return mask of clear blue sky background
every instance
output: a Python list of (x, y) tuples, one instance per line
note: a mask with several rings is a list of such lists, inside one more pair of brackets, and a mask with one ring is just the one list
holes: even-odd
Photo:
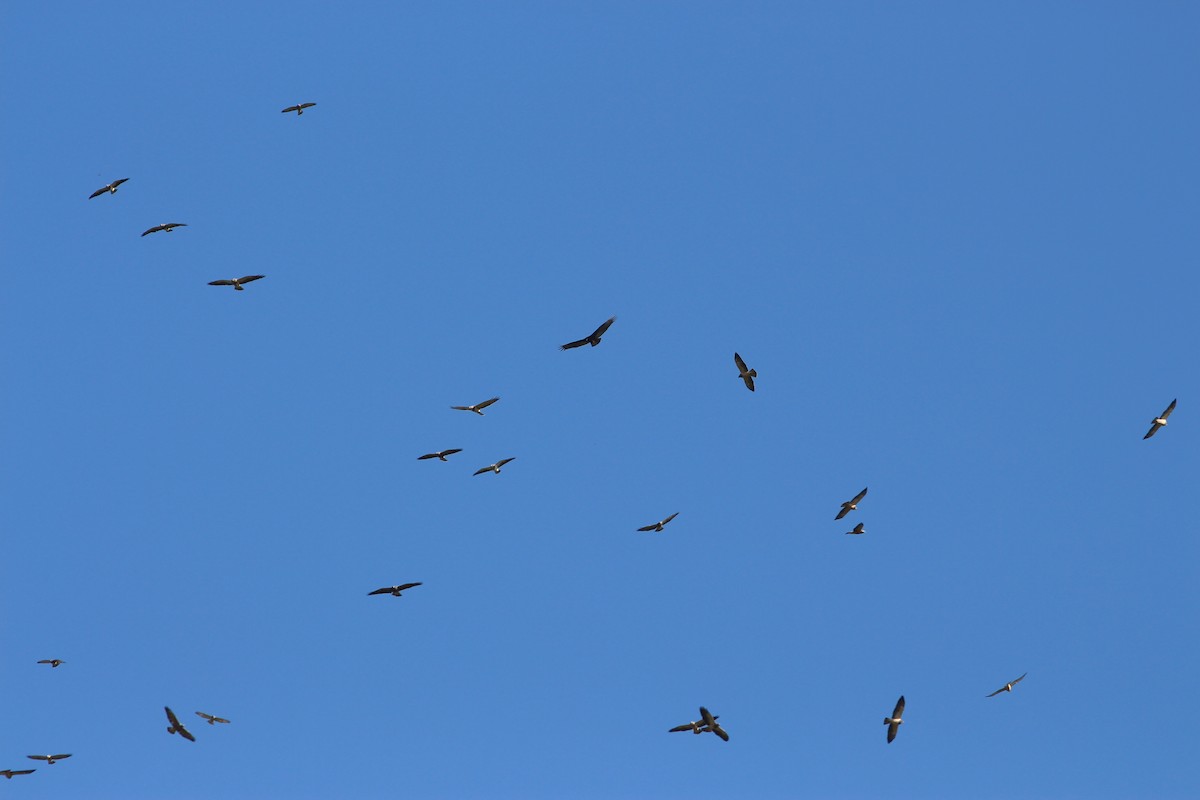
[[(0, 789), (24, 798), (742, 797), (1105, 798), (1194, 796), (1197, 701), (1197, 361), (1200, 9), (1190, 3), (94, 3), (7, 3), (0, 15), (3, 295), (0, 299), (3, 541), (0, 768), (39, 767)], [(704, 704), (720, 715), (733, 739), (666, 733)], [(615, 313), (619, 317), (600, 347), (558, 351)], [(164, 703), (194, 723), (195, 745), (165, 734)], [(891, 746), (880, 720), (906, 694), (906, 723)], [(1148, 423), (1175, 396), (1180, 406), (1167, 429), (1143, 442)], [(204, 284), (253, 272), (268, 276), (241, 293)], [(760, 373), (754, 395), (736, 378), (735, 349)], [(366, 596), (372, 588), (423, 580), (402, 599)], [(483, 419), (448, 408), (501, 396)], [(870, 496), (842, 523), (832, 517), (864, 485)], [(447, 465), (415, 456), (451, 446), (465, 449)], [(24, 759), (39, 751), (75, 754), (50, 768)], [(470, 473), (507, 455), (517, 458), (500, 476)], [(140, 238), (142, 229), (171, 220), (190, 227)], [(90, 191), (125, 176), (118, 194), (87, 200)], [(633, 531), (678, 510), (664, 534)], [(229, 716), (232, 725), (210, 729), (192, 711)], [(301, 100), (319, 104), (300, 119), (279, 110)], [(1012, 695), (983, 696), (1028, 670)]]

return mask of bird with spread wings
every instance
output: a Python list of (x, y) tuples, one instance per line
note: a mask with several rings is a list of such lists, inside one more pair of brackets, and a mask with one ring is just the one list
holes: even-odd
[(1160, 416), (1154, 419), (1149, 430), (1143, 438), (1148, 439), (1155, 435), (1160, 428), (1168, 425), (1168, 418), (1176, 407), (1177, 399), (1173, 399), (1169, 405)]
[(677, 516), (679, 512), (675, 512), (666, 518), (656, 523), (636, 529), (640, 532), (654, 531), (658, 532), (662, 532), (665, 525), (672, 521)]
[(296, 112), (297, 116), (303, 115), (304, 109), (313, 107), (317, 104), (313, 102), (306, 102), (287, 107), (288, 108), (283, 109), (281, 113), (285, 113)]
[(483, 409), (497, 402), (501, 398), (497, 397), (494, 397), (474, 405), (466, 406), (452, 406), (452, 410), (460, 410), (472, 412), (481, 416), (485, 415), (482, 410)]
[(422, 582), (414, 582), (399, 585), (379, 588), (368, 593), (368, 596), (377, 595), (389, 594), (396, 597), (401, 597), (403, 591), (418, 586), (422, 585)]
[(106, 193), (115, 194), (119, 186), (128, 180), (128, 178), (121, 178), (97, 190), (90, 195), (88, 199), (92, 199)]
[(614, 316), (606, 321), (598, 327), (595, 331), (585, 338), (564, 344), (559, 348), (562, 350), (577, 348), (586, 345), (596, 346), (601, 342), (601, 338), (617, 318)]
[(857, 504), (867, 495), (868, 489), (864, 488), (861, 492), (852, 499), (841, 504), (841, 508), (834, 520), (840, 520), (850, 512), (857, 509)]
[(481, 468), (474, 473), (474, 475), (479, 475), (488, 472), (492, 472), (499, 475), (502, 467), (508, 463), (515, 460), (515, 457), (509, 457), (501, 460), (491, 465)]
[(248, 275), (240, 278), (232, 279), (222, 279), (209, 282), (208, 285), (213, 286), (233, 286), (236, 291), (243, 291), (243, 284), (258, 280), (264, 278), (264, 275)]
[(205, 713), (196, 710), (195, 714), (205, 720), (208, 724), (213, 725), (217, 723), (229, 724), (230, 720)]
[(756, 369), (748, 369), (744, 361), (736, 351), (734, 355), (735, 364), (739, 371), (739, 376), (744, 382), (747, 388), (751, 391), (755, 391), (754, 378), (758, 375)]
[(993, 697), (1003, 692), (1012, 692), (1014, 686), (1026, 677), (1027, 673), (1026, 673), (1016, 679), (1005, 684), (1005, 686), (986, 696), (987, 698)]
[(190, 741), (195, 742), (195, 738), (180, 722), (172, 710), (169, 707), (163, 706), (170, 724), (166, 729), (169, 734), (178, 734), (182, 737)]
[(902, 716), (905, 706), (905, 699), (902, 695), (898, 701), (891, 716), (884, 718), (883, 723), (888, 726), (887, 738), (887, 742), (890, 743), (895, 739), (899, 728), (903, 721)]
[(437, 459), (444, 462), (449, 460), (445, 457), (456, 453), (462, 452), (462, 449), (456, 448), (426, 454), (419, 456), (417, 460)]
[(152, 233), (161, 231), (172, 232), (174, 228), (187, 226), (187, 223), (164, 223), (152, 227), (143, 232), (140, 236), (144, 237)]

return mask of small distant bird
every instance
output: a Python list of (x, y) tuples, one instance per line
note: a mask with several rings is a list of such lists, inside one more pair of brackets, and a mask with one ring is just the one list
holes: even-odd
[(437, 459), (446, 463), (447, 459), (446, 456), (461, 452), (462, 452), (462, 449), (447, 449), (449, 450), (440, 451), (423, 455), (418, 457), (418, 460)]
[(854, 529), (845, 533), (848, 535), (855, 535), (864, 534), (865, 530), (864, 523), (859, 522)]
[(751, 391), (755, 391), (754, 378), (757, 377), (757, 371), (753, 369), (748, 370), (744, 361), (736, 351), (734, 355), (735, 364), (739, 371), (739, 376), (744, 382), (747, 388)]
[[(681, 732), (691, 730), (694, 734), (698, 735), (705, 732), (711, 732), (711, 729), (702, 721), (694, 721), (672, 728), (667, 732)], [(719, 719), (719, 715), (713, 717), (714, 720)]]
[(889, 744), (895, 739), (899, 726), (904, 721), (901, 719), (905, 706), (905, 698), (901, 696), (896, 705), (891, 717), (884, 718), (883, 723), (888, 726), (887, 740)]
[(679, 512), (675, 512), (666, 518), (656, 523), (636, 529), (640, 532), (653, 531), (662, 532), (665, 526), (677, 516)]
[(122, 178), (111, 183), (97, 190), (90, 195), (88, 199), (92, 199), (105, 193), (115, 194), (119, 186), (128, 180), (127, 178)]
[(152, 227), (141, 234), (142, 237), (155, 232), (162, 231), (171, 232), (174, 228), (187, 226), (187, 223), (166, 223), (158, 225)]
[(700, 707), (700, 714), (705, 727), (718, 736), (724, 741), (729, 741), (729, 735), (716, 721), (717, 717), (713, 715), (704, 707)]
[(172, 710), (168, 707), (163, 706), (170, 724), (167, 728), (167, 733), (172, 734), (178, 733), (182, 737), (190, 741), (195, 742), (195, 737), (181, 724)]
[(851, 500), (841, 504), (841, 509), (834, 520), (840, 520), (850, 512), (857, 509), (857, 504), (867, 495), (868, 489), (865, 488)]
[(213, 725), (216, 723), (230, 724), (230, 720), (207, 714), (203, 712), (196, 711), (195, 714), (209, 723), (207, 724)]
[(589, 344), (594, 347), (600, 343), (601, 338), (617, 318), (614, 316), (606, 321), (601, 325), (591, 334), (585, 338), (562, 345), (560, 349), (565, 350), (580, 347), (586, 344)]
[(243, 284), (264, 278), (264, 275), (249, 275), (234, 279), (225, 279), (217, 280), (207, 283), (211, 286), (233, 286), (236, 291), (243, 291)]
[(1154, 419), (1149, 430), (1143, 438), (1147, 439), (1151, 437), (1162, 427), (1168, 425), (1168, 418), (1176, 407), (1177, 399), (1173, 399), (1169, 405), (1160, 416)]
[(287, 107), (280, 112), (283, 113), (296, 112), (298, 116), (303, 114), (305, 108), (315, 107), (316, 103), (308, 102)]
[(402, 592), (411, 588), (422, 585), (422, 582), (414, 582), (388, 587), (383, 587), (375, 590), (368, 593), (368, 596), (375, 595), (389, 594), (396, 597), (402, 597)]
[(476, 471), (473, 475), (478, 475), (487, 472), (493, 472), (496, 474), (500, 474), (501, 468), (506, 464), (516, 459), (514, 458), (506, 458), (499, 461), (490, 466), (484, 467)]
[(1018, 678), (1008, 683), (1003, 687), (988, 695), (989, 698), (1003, 692), (1011, 692), (1014, 686), (1026, 677), (1027, 672)]
[(471, 406), (452, 406), (452, 410), (461, 410), (473, 412), (481, 416), (484, 416), (482, 409), (492, 405), (500, 399), (499, 397), (494, 397), (492, 398)]
[(37, 662), (39, 664), (49, 664), (52, 668), (56, 668), (65, 662), (59, 659), (44, 659)]
[(27, 758), (35, 760), (45, 761), (49, 765), (53, 764), (58, 761), (68, 758), (72, 755), (70, 754), (57, 754), (53, 755), (28, 755)]
[(20, 775), (27, 775), (36, 771), (37, 769), (19, 770), (4, 769), (6, 770), (0, 770), (0, 775), (3, 775), (5, 778), (10, 779), (15, 776)]

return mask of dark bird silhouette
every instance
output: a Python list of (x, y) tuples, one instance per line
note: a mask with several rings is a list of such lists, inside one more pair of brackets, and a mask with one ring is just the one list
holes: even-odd
[(848, 535), (855, 535), (864, 534), (865, 530), (864, 523), (859, 522), (853, 530), (845, 532)]
[(473, 412), (481, 416), (484, 415), (482, 410), (498, 401), (500, 397), (495, 397), (470, 406), (452, 406), (452, 410), (460, 410)]
[(905, 699), (902, 695), (898, 701), (891, 716), (883, 719), (884, 724), (888, 725), (887, 740), (889, 744), (895, 739), (899, 726), (903, 723), (902, 716), (905, 706)]
[(718, 736), (724, 741), (729, 741), (729, 736), (725, 730), (717, 723), (717, 717), (713, 715), (704, 707), (700, 707), (701, 720), (706, 728)]
[(174, 228), (187, 226), (187, 223), (164, 223), (152, 227), (141, 234), (142, 237), (155, 232), (162, 231), (171, 232)]
[(304, 110), (305, 109), (313, 107), (317, 104), (312, 102), (308, 102), (287, 107), (280, 112), (283, 113), (296, 112), (298, 116), (303, 114)]
[(841, 509), (834, 520), (840, 520), (850, 512), (857, 509), (857, 504), (866, 496), (868, 489), (865, 488), (851, 500), (841, 504)]
[(56, 754), (52, 755), (28, 755), (27, 758), (35, 760), (45, 761), (49, 765), (53, 764), (58, 761), (68, 758), (72, 755), (70, 754)]
[(195, 742), (195, 737), (181, 724), (172, 710), (168, 707), (163, 706), (170, 724), (166, 729), (169, 734), (178, 734), (182, 737), (190, 741)]
[(1147, 439), (1151, 437), (1162, 427), (1168, 425), (1168, 418), (1176, 407), (1177, 399), (1173, 399), (1169, 405), (1160, 416), (1154, 419), (1149, 430), (1143, 438)]
[(229, 724), (231, 720), (207, 714), (203, 712), (196, 711), (195, 714), (209, 723), (207, 724), (213, 725), (217, 723)]
[(663, 531), (665, 525), (667, 524), (677, 516), (679, 512), (675, 512), (666, 518), (656, 523), (636, 529), (640, 532), (652, 531), (661, 532)]
[(27, 775), (36, 771), (37, 769), (19, 770), (4, 769), (6, 770), (0, 770), (0, 775), (3, 775), (5, 778), (10, 779), (15, 776), (20, 775)]
[(739, 376), (744, 382), (747, 388), (751, 391), (755, 391), (754, 378), (757, 377), (757, 371), (753, 369), (748, 370), (744, 361), (736, 351), (734, 355), (735, 364), (739, 371)]
[(208, 285), (213, 286), (233, 286), (236, 291), (243, 291), (243, 284), (261, 279), (267, 276), (262, 275), (248, 275), (240, 278), (232, 279), (222, 279), (209, 282)]
[(482, 468), (476, 471), (473, 475), (478, 475), (487, 472), (493, 472), (496, 474), (500, 474), (501, 468), (506, 464), (516, 459), (514, 458), (505, 458), (491, 465)]
[(65, 662), (59, 659), (44, 659), (37, 662), (39, 664), (49, 664), (52, 668), (56, 668)]
[(119, 186), (128, 180), (127, 178), (122, 178), (111, 183), (97, 190), (90, 195), (88, 199), (92, 199), (105, 193), (115, 194)]
[(428, 453), (418, 457), (418, 460), (437, 459), (446, 463), (447, 459), (446, 456), (461, 452), (462, 452), (462, 449), (447, 449), (449, 450), (440, 451), (432, 453)]
[[(702, 720), (698, 721), (693, 721), (686, 724), (671, 728), (668, 732), (681, 732), (689, 730), (698, 735), (705, 732), (712, 732)], [(713, 717), (714, 720), (719, 719), (719, 715)]]
[(586, 344), (589, 344), (594, 347), (600, 343), (601, 338), (616, 319), (615, 315), (602, 324), (591, 334), (585, 338), (562, 345), (560, 349), (565, 350), (580, 347)]
[(1016, 679), (1008, 683), (1003, 687), (988, 695), (989, 698), (994, 696), (1003, 692), (1012, 692), (1014, 686), (1022, 680), (1029, 673), (1026, 673)]
[(412, 583), (407, 583), (395, 586), (383, 587), (375, 590), (368, 593), (368, 596), (375, 595), (389, 594), (396, 597), (402, 597), (402, 592), (411, 588), (422, 585), (422, 582), (414, 582)]

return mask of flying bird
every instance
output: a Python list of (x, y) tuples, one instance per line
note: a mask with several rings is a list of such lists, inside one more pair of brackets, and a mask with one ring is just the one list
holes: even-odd
[(308, 102), (291, 106), (283, 109), (281, 113), (296, 112), (298, 116), (303, 114), (304, 109), (312, 107), (317, 104), (312, 102)]
[(514, 458), (505, 458), (489, 466), (484, 467), (476, 471), (473, 475), (478, 475), (487, 472), (493, 472), (496, 474), (500, 474), (501, 468), (506, 464), (516, 459)]
[(895, 739), (899, 726), (904, 721), (901, 719), (905, 706), (905, 698), (901, 695), (891, 716), (883, 720), (884, 724), (888, 726), (887, 740), (889, 744)]
[(90, 195), (88, 199), (92, 199), (105, 193), (115, 194), (119, 186), (128, 180), (127, 178), (122, 178), (111, 183), (97, 190)]
[(0, 770), (0, 775), (3, 775), (5, 778), (10, 779), (15, 776), (20, 775), (27, 775), (36, 771), (37, 769), (19, 770), (4, 769), (6, 770)]
[(603, 323), (591, 334), (585, 338), (562, 345), (560, 349), (565, 350), (580, 347), (586, 344), (589, 344), (594, 347), (600, 343), (601, 338), (617, 318), (614, 316)]
[(711, 714), (704, 706), (700, 707), (701, 720), (706, 728), (718, 736), (724, 741), (729, 741), (729, 736), (725, 730), (716, 722), (717, 717)]
[(471, 406), (452, 406), (452, 410), (460, 410), (473, 412), (481, 416), (484, 416), (482, 409), (492, 405), (500, 399), (499, 397), (494, 397), (492, 398)]
[(168, 707), (163, 706), (170, 724), (167, 728), (167, 733), (172, 734), (178, 733), (182, 737), (190, 741), (195, 742), (195, 737), (181, 724), (172, 710)]
[(1168, 418), (1176, 407), (1177, 399), (1173, 399), (1169, 405), (1160, 416), (1154, 419), (1149, 430), (1143, 438), (1147, 439), (1151, 437), (1162, 427), (1168, 425)]
[(368, 596), (375, 595), (389, 594), (396, 597), (402, 597), (402, 592), (411, 588), (422, 585), (422, 582), (414, 582), (412, 583), (407, 583), (395, 586), (383, 587), (375, 590), (368, 593)]
[(174, 228), (187, 226), (187, 223), (164, 223), (152, 227), (141, 234), (142, 237), (155, 232), (162, 231), (171, 232)]
[(840, 520), (850, 512), (857, 509), (857, 504), (863, 500), (869, 489), (865, 488), (851, 500), (841, 504), (841, 509), (834, 520)]
[(666, 518), (656, 523), (636, 529), (640, 532), (652, 531), (661, 532), (663, 531), (665, 525), (667, 524), (677, 516), (679, 512), (675, 512)]
[(194, 713), (209, 723), (207, 724), (213, 725), (217, 723), (229, 724), (231, 720), (207, 714), (203, 712), (197, 711)]
[(757, 371), (753, 369), (748, 370), (744, 361), (736, 351), (734, 355), (735, 364), (739, 371), (739, 376), (744, 382), (747, 388), (751, 391), (755, 391), (754, 378), (757, 377)]
[[(694, 721), (672, 728), (667, 732), (681, 732), (691, 730), (693, 733), (698, 735), (704, 732), (712, 732), (702, 720), (698, 721)], [(714, 720), (719, 719), (719, 716), (713, 716)]]
[(53, 764), (58, 761), (68, 758), (72, 755), (70, 754), (57, 754), (53, 755), (28, 755), (27, 758), (35, 760), (45, 761), (49, 765)]
[(848, 535), (855, 535), (864, 534), (865, 530), (864, 523), (859, 522), (854, 529), (845, 533)]
[(217, 280), (207, 283), (211, 286), (233, 286), (236, 291), (243, 291), (243, 284), (264, 278), (264, 275), (249, 275), (234, 279), (225, 279)]
[(437, 459), (446, 463), (447, 459), (446, 456), (461, 452), (461, 449), (447, 449), (449, 450), (440, 451), (423, 455), (418, 457), (418, 460)]
[(65, 662), (59, 659), (44, 659), (37, 662), (39, 664), (49, 664), (52, 668), (56, 668)]
[(1003, 692), (1012, 692), (1014, 686), (1022, 680), (1028, 674), (1026, 673), (1016, 679), (1008, 683), (1003, 687), (988, 695), (989, 698), (994, 696)]

